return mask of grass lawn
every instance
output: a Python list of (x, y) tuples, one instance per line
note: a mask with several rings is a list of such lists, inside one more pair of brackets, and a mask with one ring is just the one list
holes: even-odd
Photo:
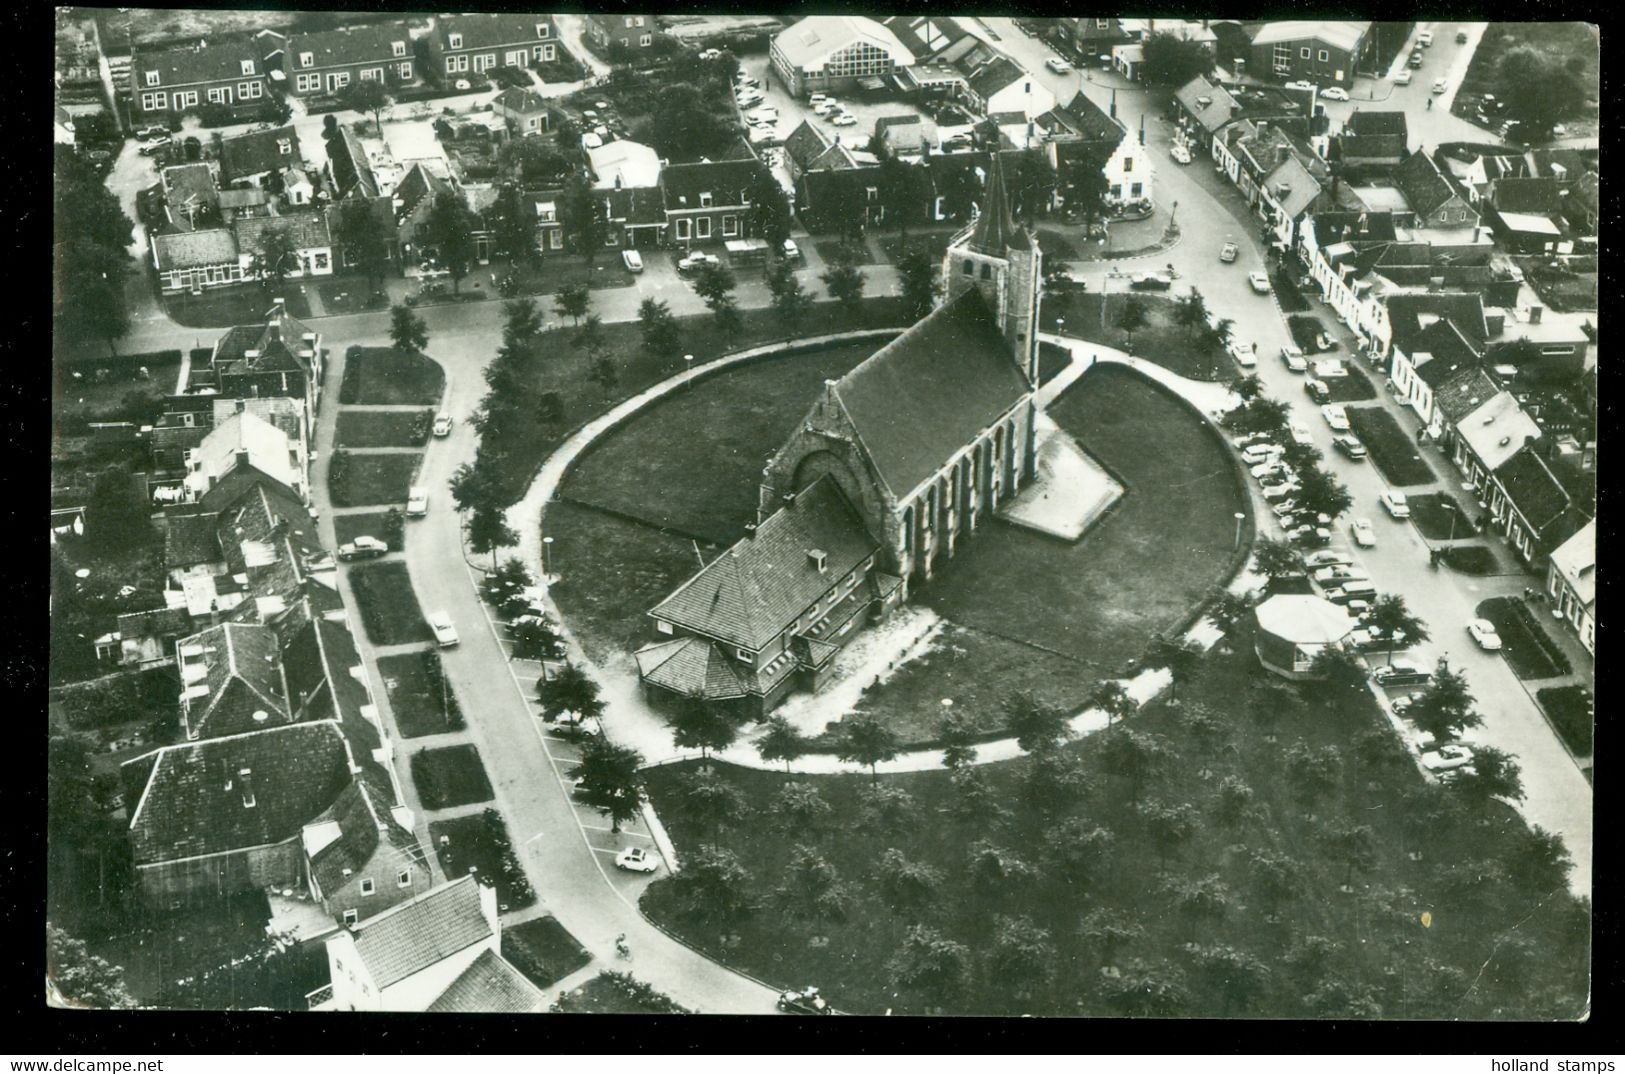
[(445, 875), (452, 880), (468, 874), (472, 868), (480, 878), (495, 883), (500, 908), (505, 911), (523, 908), (534, 903), (536, 896), (525, 879), (513, 853), (511, 839), (500, 814), (494, 809), (488, 809), (479, 814), (432, 822), (429, 826), (430, 837)]
[(1076, 543), (1069, 544), (997, 521), (938, 567), (938, 575), (919, 595), (941, 615), (963, 625), (1058, 651), (1081, 662), (1075, 674), (1087, 678), (1116, 675), (1143, 652), (1153, 632), (1175, 629), (1210, 589), (1226, 577), (1235, 551), (1235, 512), (1247, 509), (1248, 498), (1235, 475), (1234, 463), (1214, 430), (1184, 404), (1127, 367), (1104, 364), (1091, 368), (1048, 409), (1051, 417), (1124, 482), (1127, 492), (1110, 513)]
[[(1524, 821), (1496, 800), (1452, 811), (1453, 791), (1426, 786), (1364, 689), (1307, 704), (1260, 669), (1245, 631), (1206, 656), (1180, 690), (1181, 705), (1154, 702), (1122, 726), (1065, 747), (1085, 775), (1080, 790), (1041, 812), (1027, 793), (1029, 760), (1004, 761), (981, 769), (1000, 808), (953, 809), (963, 797), (943, 771), (900, 774), (879, 781), (912, 797), (912, 808), (891, 824), (864, 818), (868, 775), (800, 777), (832, 806), (824, 821), (783, 823), (770, 804), (788, 779), (780, 773), (712, 764), (754, 812), (721, 832), (703, 828), (682, 805), (682, 781), (698, 762), (650, 769), (649, 792), (687, 867), (649, 887), (640, 904), (645, 914), (702, 951), (781, 988), (816, 983), (837, 1008), (855, 1013), (956, 1014), (1263, 1016), (1470, 1017), (1574, 1017), (1585, 1009), (1588, 986), (1588, 907), (1572, 901), (1556, 872), (1530, 863)], [(958, 993), (894, 980), (889, 968), (916, 923), (965, 947), (969, 981)], [(722, 917), (707, 892), (691, 892), (700, 843), (716, 840), (738, 856), (750, 911)], [(1042, 931), (1032, 973), (993, 958), (1009, 916)], [(919, 901), (903, 901), (882, 885), (889, 850), (929, 869)], [(1137, 778), (1106, 750), (1109, 737), (1125, 738), (1131, 756), (1137, 731), (1163, 759)], [(1111, 950), (1078, 929), (1097, 910), (1140, 932)], [(1119, 990), (1101, 968), (1169, 983), (1165, 1004), (1148, 1005), (1145, 990)], [(792, 868), (803, 848), (829, 866), (840, 885), (834, 898), (816, 897), (820, 872)], [(1097, 828), (1115, 852), (1098, 859), (1058, 860)], [(1530, 933), (1530, 955), (1511, 958), (1498, 944), (1519, 921)], [(1217, 807), (1227, 784), (1247, 803), (1229, 819)], [(971, 851), (987, 839), (1003, 871)], [(1494, 860), (1508, 867), (1489, 876), (1479, 863)], [(1239, 965), (1214, 947), (1243, 953)], [(1034, 865), (1025, 878), (1011, 858)]]
[(308, 301), (299, 283), (290, 281), (277, 290), (270, 290), (257, 283), (244, 284), (209, 290), (197, 296), (187, 293), (165, 296), (162, 301), (166, 314), (177, 324), (188, 327), (221, 328), (244, 324), (263, 323), (277, 296), (285, 298), (286, 311), (296, 319), (304, 320), (313, 316)]
[[(122, 356), (118, 362), (78, 363), (71, 369), (58, 362), (54, 367), (52, 405), (53, 430), (59, 435), (83, 435), (88, 433), (88, 423), (129, 421), (138, 425), (151, 424), (162, 413), (163, 400), (174, 391), (181, 363), (181, 353), (173, 350), (140, 356)], [(139, 372), (144, 366), (148, 375), (144, 378)], [(83, 375), (77, 379), (72, 375), (76, 371)]]
[(1272, 279), (1275, 296), (1282, 311), (1288, 314), (1300, 313), (1311, 309), (1311, 303), (1303, 296), (1292, 273), (1283, 267), (1275, 272)]
[[(1513, 48), (1529, 45), (1561, 65), (1577, 58), (1583, 65), (1579, 78), (1593, 102), (1600, 97), (1599, 50), (1597, 29), (1582, 22), (1541, 22), (1490, 23), (1487, 27), (1453, 101), (1452, 112), (1471, 121), (1475, 119), (1479, 100), (1484, 92), (1498, 92), (1498, 69), (1502, 57)], [(1594, 103), (1583, 110), (1593, 118), (1597, 114)]]
[(338, 414), (334, 443), (337, 448), (401, 447), (417, 447), (427, 443), (434, 412), (429, 409), (411, 411), (390, 411), (344, 410)]
[(1050, 228), (1038, 227), (1037, 232), (1041, 249), (1046, 260), (1069, 261), (1078, 259), (1080, 255), (1075, 245), (1069, 238), (1058, 231)]
[(1567, 674), (1572, 669), (1567, 657), (1547, 634), (1545, 627), (1538, 622), (1530, 606), (1515, 597), (1500, 597), (1487, 600), (1478, 605), (1475, 614), (1492, 622), (1502, 641), (1502, 654), (1519, 679), (1531, 680), (1552, 678)]
[(643, 982), (623, 973), (605, 971), (565, 997), (563, 1008), (567, 1013), (596, 1014), (631, 1014), (635, 1015), (692, 1013)]
[(886, 233), (879, 236), (880, 244), (890, 263), (895, 264), (901, 255), (905, 244), (911, 250), (924, 250), (934, 266), (940, 264), (949, 242), (960, 226), (947, 229), (911, 230), (901, 237), (895, 230), (888, 229)]
[[(653, 383), (681, 372), (682, 359), (657, 359), (643, 349), (640, 326), (635, 321), (604, 325), (607, 356), (618, 372), (618, 383), (610, 393), (589, 379), (586, 354), (571, 344), (572, 330), (558, 327), (543, 333), (522, 370), (516, 405), (526, 420), (511, 423), (502, 437), (482, 440), (482, 449), (492, 461), (492, 472), (507, 502), (522, 496), (543, 459), (561, 442), (571, 428), (586, 422)], [(724, 340), (709, 314), (677, 318), (682, 352), (694, 354), (698, 363), (728, 352), (787, 337), (784, 320), (772, 309), (741, 310), (743, 327), (734, 340)], [(866, 299), (851, 314), (833, 302), (815, 302), (795, 331), (796, 336), (812, 336), (865, 328), (901, 327), (908, 322), (898, 297)], [(540, 426), (529, 417), (537, 412), (541, 395), (554, 390), (562, 396), (566, 421), (558, 427)], [(763, 459), (754, 460), (758, 470)]]
[(375, 645), (389, 645), (432, 640), (432, 634), (422, 616), (406, 565), (400, 562), (362, 564), (351, 568), (349, 578), (359, 612), (369, 638)]
[(400, 735), (409, 738), (458, 730), (466, 726), (455, 692), (445, 680), (438, 650), (416, 652), (378, 658), (378, 667)]
[(1573, 753), (1582, 757), (1589, 756), (1593, 753), (1594, 703), (1591, 691), (1582, 685), (1549, 687), (1538, 691), (1537, 698), (1548, 718)]
[(353, 347), (347, 352), (339, 399), (340, 404), (435, 406), (441, 401), (446, 377), (439, 363), (421, 353), (402, 355), (390, 348), (372, 347)]
[(333, 453), (329, 471), (329, 494), (335, 507), (352, 507), (379, 504), (396, 505), (405, 503), (411, 483), (422, 457), (421, 453), (365, 454), (340, 450)]
[(1041, 341), (1038, 347), (1039, 376), (1041, 385), (1047, 383), (1066, 368), (1070, 364), (1071, 356), (1069, 349), (1057, 344)]
[[(646, 612), (696, 571), (700, 564), (690, 541), (635, 522), (561, 500), (547, 507), (546, 532), (554, 538), (553, 564), (562, 576), (551, 585), (551, 593), (588, 654), (596, 662), (627, 659), (634, 648), (654, 638)], [(709, 559), (722, 550), (714, 545), (701, 545), (701, 553)]]
[[(618, 249), (607, 249), (588, 265), (579, 256), (571, 254), (551, 254), (538, 263), (510, 266), (509, 271), (518, 277), (520, 294), (552, 296), (565, 287), (586, 283), (591, 290), (631, 287), (636, 283), (637, 277), (625, 268)], [(540, 304), (545, 317), (558, 317), (549, 300)], [(496, 275), (500, 278), (505, 274), (499, 270)]]
[(859, 242), (843, 242), (835, 240), (814, 241), (815, 248), (825, 264), (834, 264), (843, 248), (855, 253), (854, 264), (859, 265), (875, 264), (875, 259), (867, 243)]
[[(1147, 324), (1133, 333), (1132, 353), (1192, 379), (1212, 381), (1227, 381), (1234, 376), (1234, 366), (1222, 348), (1204, 347), (1192, 339), (1188, 330), (1173, 323), (1174, 299), (1161, 295), (1136, 292), (1132, 295), (1141, 303), (1148, 316)], [(1101, 298), (1098, 294), (1068, 292), (1048, 294), (1044, 297), (1040, 312), (1043, 331), (1063, 333), (1063, 327), (1057, 323), (1064, 320), (1064, 334), (1126, 350), (1128, 339), (1117, 324), (1129, 295), (1114, 292), (1107, 295), (1107, 328), (1101, 328)]]
[(1351, 363), (1345, 362), (1346, 376), (1329, 378), (1325, 382), (1329, 395), (1329, 402), (1336, 403), (1364, 402), (1378, 398), (1378, 391), (1368, 376), (1360, 369)]
[(1465, 574), (1477, 576), (1497, 573), (1500, 566), (1497, 556), (1491, 548), (1483, 545), (1460, 545), (1446, 548), (1442, 558), (1446, 566)]
[[(1331, 338), (1331, 333), (1319, 318), (1310, 314), (1293, 314), (1288, 316), (1288, 327), (1296, 345), (1307, 355), (1313, 355), (1320, 352), (1317, 340), (1322, 333)], [(1329, 350), (1336, 350), (1336, 341), (1332, 339), (1333, 346)]]
[(386, 309), (390, 305), (388, 291), (381, 287), (376, 287), (361, 273), (314, 280), (312, 284), (317, 292), (327, 315), (336, 315), (357, 313)]
[(1370, 458), (1390, 485), (1405, 486), (1431, 483), (1437, 478), (1430, 465), (1421, 455), (1412, 436), (1404, 430), (1390, 412), (1381, 406), (1350, 407), (1347, 411), (1352, 431), (1366, 445)]
[(1445, 493), (1430, 493), (1407, 497), (1412, 522), (1424, 537), (1435, 540), (1446, 540), (1473, 535), (1474, 531), (1470, 520), (1452, 495)]
[(551, 916), (543, 916), (514, 926), (504, 927), (502, 937), (502, 955), (536, 986), (544, 990), (587, 964), (592, 958), (568, 931)]
[[(569, 475), (561, 491), (570, 498), (722, 545), (743, 536), (745, 524), (756, 521), (758, 483), (765, 459), (786, 440), (817, 397), (826, 379), (838, 378), (875, 352), (881, 343), (863, 342), (747, 365), (695, 383), (647, 409), (594, 445)], [(706, 430), (705, 436), (692, 436), (692, 430)]]
[(386, 522), (386, 511), (362, 513), (335, 515), (333, 519), (334, 523), (336, 541), (340, 544), (351, 542), (358, 536), (370, 536), (387, 541), (390, 551), (401, 551), (404, 529), (391, 537)]
[(410, 765), (413, 780), (424, 808), (430, 811), (492, 800), (492, 790), (475, 745), (468, 744), (420, 751), (412, 755)]

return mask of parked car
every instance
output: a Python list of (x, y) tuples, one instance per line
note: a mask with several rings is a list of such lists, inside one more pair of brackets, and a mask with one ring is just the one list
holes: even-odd
[(614, 863), (617, 868), (632, 872), (649, 873), (656, 871), (659, 865), (659, 860), (641, 847), (629, 847), (615, 856)]
[(1442, 745), (1438, 750), (1421, 755), (1421, 761), (1424, 767), (1433, 772), (1442, 772), (1461, 768), (1472, 763), (1474, 756), (1470, 748), (1459, 744)]
[(781, 1011), (805, 1014), (824, 1015), (833, 1013), (833, 1008), (820, 996), (816, 987), (809, 986), (801, 990), (788, 990), (778, 995), (777, 1006)]
[(1172, 287), (1172, 279), (1168, 276), (1156, 273), (1138, 273), (1131, 278), (1130, 287), (1135, 290), (1145, 290), (1166, 291)]
[(827, 99), (814, 105), (812, 111), (817, 115), (823, 117), (827, 117), (840, 111), (841, 106), (837, 102)]
[(1311, 554), (1304, 559), (1305, 566), (1311, 568), (1319, 568), (1329, 566), (1352, 564), (1351, 558), (1345, 553), (1333, 550), (1326, 550)]
[(713, 255), (695, 250), (677, 261), (677, 270), (681, 273), (686, 273), (694, 271), (705, 265), (720, 265), (720, 259)]
[(1412, 81), (1413, 76), (1412, 71), (1408, 68), (1400, 70), (1394, 77), (1394, 82), (1398, 85), (1409, 85)]
[(1272, 512), (1279, 521), (1284, 525), (1296, 514), (1299, 509), (1296, 500), (1289, 497), (1269, 505)]
[(1193, 156), (1189, 147), (1182, 143), (1176, 143), (1170, 150), (1170, 156), (1177, 163), (1183, 165), (1187, 165), (1192, 162)]
[(1285, 498), (1297, 490), (1298, 486), (1295, 481), (1284, 481), (1276, 483), (1268, 483), (1261, 485), (1261, 493), (1267, 501), (1275, 501)]
[(1331, 530), (1325, 527), (1309, 526), (1300, 526), (1289, 530), (1287, 536), (1295, 544), (1307, 547), (1317, 547), (1330, 544), (1332, 537)]
[(1290, 82), (1285, 84), (1283, 88), (1294, 90), (1300, 90), (1315, 91), (1319, 88), (1315, 83), (1304, 80)]
[(1330, 395), (1329, 389), (1323, 380), (1315, 379), (1310, 379), (1305, 382), (1304, 390), (1316, 403), (1324, 403), (1329, 401)]
[(1426, 686), (1432, 682), (1432, 673), (1403, 663), (1378, 668), (1373, 676), (1377, 684), (1386, 688), (1412, 686)]
[(1332, 430), (1340, 433), (1349, 431), (1350, 427), (1348, 416), (1345, 408), (1340, 404), (1326, 404), (1321, 407), (1322, 416)]
[(1413, 51), (1410, 56), (1408, 62), (1409, 67), (1414, 68), (1420, 68), (1423, 64), (1423, 57), (1422, 53), (1419, 49)]
[(1250, 474), (1256, 479), (1262, 480), (1277, 475), (1283, 475), (1288, 472), (1285, 466), (1277, 459), (1272, 457), (1253, 465), (1249, 469)]
[(1433, 35), (1431, 31), (1423, 31), (1417, 34), (1418, 44), (1423, 47), (1431, 47), (1433, 40)]
[(337, 555), (340, 560), (346, 561), (373, 558), (387, 554), (388, 546), (383, 540), (369, 536), (358, 536), (355, 540), (340, 545)]
[[(1424, 695), (1424, 691), (1414, 691), (1391, 699), (1391, 706), (1396, 713), (1403, 713), (1409, 709)], [(1424, 741), (1428, 744), (1423, 747), (1424, 752), (1431, 750), (1432, 741), (1431, 736), (1424, 736)]]
[(1289, 422), (1289, 432), (1294, 442), (1303, 445), (1311, 445), (1313, 441), (1308, 425), (1295, 419)]
[(447, 647), (456, 646), (459, 641), (458, 634), (448, 614), (442, 611), (435, 611), (428, 616), (429, 623), (438, 647)]
[(137, 140), (143, 142), (158, 140), (168, 141), (171, 133), (166, 127), (159, 125), (151, 125), (135, 131), (133, 137)]
[(1441, 77), (1434, 80), (1431, 91), (1434, 94), (1443, 94), (1448, 89), (1448, 79)]
[(449, 414), (441, 413), (435, 417), (432, 430), (435, 437), (442, 438), (449, 436), (454, 424), (453, 419)]
[(1367, 517), (1355, 518), (1351, 523), (1351, 532), (1355, 541), (1360, 547), (1369, 548), (1375, 546), (1376, 540), (1372, 523)]
[(467, 79), (457, 79), (454, 83), (454, 89), (461, 91), (466, 91), (471, 89), (471, 82)]
[(1051, 58), (1045, 61), (1045, 67), (1053, 73), (1062, 74), (1069, 72), (1071, 69), (1070, 64), (1064, 60), (1059, 58)]
[(784, 259), (791, 261), (799, 261), (803, 256), (796, 242), (792, 238), (787, 238), (782, 242), (781, 252)]
[(1234, 342), (1229, 345), (1228, 351), (1235, 362), (1244, 369), (1251, 369), (1256, 367), (1257, 363), (1256, 354), (1252, 346), (1238, 342)]
[(1333, 86), (1326, 89), (1320, 92), (1320, 97), (1324, 99), (1341, 102), (1345, 102), (1349, 100), (1350, 96), (1347, 90), (1341, 87)]
[(1477, 619), (1468, 624), (1467, 631), (1481, 648), (1487, 651), (1496, 651), (1502, 649), (1502, 643), (1493, 623), (1484, 619)]
[(1273, 444), (1256, 444), (1243, 449), (1241, 454), (1244, 462), (1251, 466), (1256, 466), (1262, 463), (1279, 458), (1283, 452), (1282, 448)]
[(409, 494), (405, 512), (408, 517), (423, 517), (427, 514), (428, 493), (426, 489), (414, 486), (409, 489)]
[(1366, 459), (1368, 453), (1364, 444), (1351, 433), (1344, 433), (1333, 438), (1333, 447), (1347, 458), (1353, 461), (1362, 461)]
[(1239, 254), (1239, 246), (1233, 241), (1226, 241), (1221, 248), (1219, 255), (1219, 259), (1224, 263), (1232, 263), (1236, 261)]
[(1362, 568), (1345, 564), (1338, 564), (1325, 566), (1315, 570), (1312, 577), (1317, 584), (1338, 584), (1351, 580), (1369, 580), (1369, 574)]
[(141, 156), (154, 156), (172, 144), (167, 136), (161, 139), (154, 139), (142, 143), (138, 151)]
[(1232, 443), (1239, 450), (1244, 450), (1250, 447), (1261, 445), (1275, 445), (1274, 439), (1269, 433), (1258, 432), (1243, 435), (1234, 439)]
[(1404, 493), (1386, 489), (1381, 496), (1381, 502), (1392, 518), (1399, 519), (1405, 519), (1410, 517), (1410, 510)]

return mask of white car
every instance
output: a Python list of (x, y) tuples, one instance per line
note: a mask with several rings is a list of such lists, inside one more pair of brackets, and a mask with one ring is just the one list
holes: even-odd
[(677, 268), (680, 273), (684, 273), (694, 271), (704, 265), (719, 265), (720, 261), (716, 256), (702, 252), (697, 251), (691, 253), (680, 259), (677, 263)]
[(1262, 484), (1260, 490), (1266, 501), (1273, 501), (1283, 499), (1298, 490), (1298, 483), (1289, 480), (1276, 483), (1270, 483)]
[(1230, 344), (1229, 352), (1234, 361), (1245, 370), (1255, 368), (1257, 364), (1256, 355), (1251, 346), (1238, 342)]
[(1251, 466), (1256, 466), (1262, 463), (1279, 458), (1284, 451), (1281, 447), (1271, 444), (1260, 444), (1247, 447), (1241, 453), (1244, 462)]
[(1410, 517), (1410, 511), (1405, 494), (1390, 490), (1385, 490), (1381, 496), (1381, 501), (1390, 516), (1396, 519), (1405, 519)]
[(1323, 584), (1340, 584), (1345, 581), (1360, 580), (1369, 580), (1369, 574), (1362, 568), (1346, 565), (1330, 565), (1315, 570), (1312, 576), (1315, 582)]
[(1339, 404), (1327, 404), (1320, 407), (1322, 416), (1332, 430), (1340, 433), (1349, 431), (1350, 427), (1348, 416), (1345, 408)]
[(469, 80), (465, 79), (457, 79), (454, 84), (455, 90), (464, 91), (471, 89), (471, 84)]
[(1421, 760), (1424, 767), (1433, 772), (1442, 772), (1463, 767), (1471, 763), (1474, 755), (1470, 748), (1459, 744), (1446, 744), (1436, 750), (1422, 755)]
[(1298, 347), (1288, 345), (1281, 348), (1281, 357), (1286, 367), (1293, 373), (1305, 373), (1308, 369), (1308, 363), (1305, 355)]
[(615, 856), (614, 863), (617, 868), (632, 872), (651, 873), (657, 870), (659, 866), (659, 860), (640, 847), (629, 847)]
[(377, 557), (387, 554), (388, 546), (383, 540), (369, 536), (358, 536), (354, 541), (341, 544), (337, 554), (338, 558), (345, 561)]
[(450, 435), (454, 422), (450, 414), (442, 413), (435, 417), (432, 429), (433, 435), (438, 438), (443, 438)]
[(1243, 435), (1234, 439), (1232, 443), (1239, 450), (1244, 450), (1250, 447), (1257, 446), (1274, 445), (1273, 437), (1266, 433), (1258, 432)]
[(635, 273), (641, 273), (644, 269), (644, 265), (640, 253), (635, 250), (624, 250), (622, 253), (623, 264), (628, 271)]
[(424, 488), (414, 486), (409, 489), (409, 494), (405, 512), (408, 517), (423, 517), (427, 514), (428, 492)]
[(1492, 623), (1484, 619), (1478, 619), (1468, 624), (1467, 631), (1481, 648), (1487, 651), (1496, 651), (1502, 649), (1502, 644), (1495, 627)]
[(1441, 94), (1445, 93), (1448, 87), (1448, 82), (1446, 78), (1442, 77), (1434, 79), (1431, 91), (1434, 94)]
[(1417, 34), (1417, 41), (1420, 46), (1429, 47), (1433, 44), (1433, 35), (1431, 31), (1423, 31)]
[(1328, 566), (1347, 565), (1353, 562), (1346, 554), (1335, 550), (1328, 549), (1316, 552), (1306, 557), (1304, 561), (1306, 566), (1312, 568), (1319, 568)]
[(1255, 478), (1260, 480), (1287, 473), (1286, 467), (1277, 459), (1271, 458), (1257, 464), (1252, 465), (1249, 470), (1250, 474)]
[(1412, 82), (1413, 76), (1413, 72), (1408, 68), (1403, 68), (1392, 78), (1396, 85), (1408, 85)]
[(1376, 540), (1372, 523), (1367, 517), (1355, 518), (1351, 523), (1351, 530), (1354, 540), (1360, 547), (1369, 548), (1375, 546)]
[(1285, 89), (1314, 91), (1319, 88), (1316, 84), (1305, 80), (1290, 82), (1284, 85)]
[(819, 116), (829, 116), (839, 111), (840, 107), (835, 101), (827, 99), (814, 105), (812, 111)]
[(1309, 427), (1301, 421), (1294, 419), (1289, 424), (1289, 433), (1294, 442), (1303, 445), (1312, 445), (1313, 439)]
[(1249, 274), (1248, 281), (1254, 292), (1262, 295), (1270, 293), (1270, 283), (1267, 275), (1261, 271), (1254, 271)]
[(858, 121), (857, 118), (849, 113), (843, 111), (833, 117), (831, 121), (834, 126), (841, 127), (856, 125)]
[(780, 116), (775, 106), (767, 105), (763, 105), (750, 113), (750, 118), (754, 120), (763, 120), (772, 122), (776, 122)]
[(1071, 69), (1070, 64), (1064, 60), (1059, 58), (1051, 58), (1045, 61), (1046, 68), (1053, 73), (1062, 74), (1069, 72)]
[(1348, 91), (1340, 87), (1332, 86), (1321, 92), (1320, 95), (1323, 99), (1342, 102), (1347, 102), (1350, 98)]
[(783, 242), (781, 251), (784, 258), (791, 261), (797, 261), (801, 259), (802, 254), (797, 243), (792, 238), (786, 238)]
[(459, 641), (458, 634), (448, 614), (442, 611), (430, 613), (428, 620), (436, 642), (439, 647), (447, 647), (456, 646)]
[(1173, 146), (1170, 150), (1170, 156), (1177, 163), (1183, 165), (1187, 165), (1192, 162), (1193, 156), (1189, 147), (1181, 142)]

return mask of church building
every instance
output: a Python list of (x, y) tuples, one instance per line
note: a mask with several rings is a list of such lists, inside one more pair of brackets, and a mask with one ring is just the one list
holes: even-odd
[(1043, 261), (1035, 235), (1012, 222), (998, 153), (992, 155), (982, 213), (950, 242), (943, 261), (944, 302), (840, 379), (830, 380), (796, 430), (763, 469), (757, 521), (743, 538), (649, 612), (661, 639), (636, 652), (645, 691), (653, 701), (679, 694), (738, 704), (746, 715), (761, 717), (796, 687), (816, 690), (828, 679), (836, 654), (866, 621), (882, 619), (913, 592), (1034, 475), (1036, 451), (1037, 321)]

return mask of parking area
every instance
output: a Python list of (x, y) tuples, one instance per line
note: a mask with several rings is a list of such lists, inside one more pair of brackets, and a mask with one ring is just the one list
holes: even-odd
[(762, 105), (747, 109), (746, 113), (764, 105), (779, 111), (771, 142), (782, 142), (805, 120), (809, 120), (826, 135), (840, 135), (843, 143), (859, 149), (864, 148), (875, 129), (876, 121), (883, 117), (912, 116), (921, 118), (929, 128), (934, 128), (933, 122), (912, 104), (899, 100), (861, 100), (854, 94), (834, 94), (856, 122), (846, 126), (836, 127), (829, 117), (818, 117), (806, 102), (792, 96), (772, 72), (769, 56), (745, 56), (740, 63), (750, 78), (757, 79), (763, 99)]

